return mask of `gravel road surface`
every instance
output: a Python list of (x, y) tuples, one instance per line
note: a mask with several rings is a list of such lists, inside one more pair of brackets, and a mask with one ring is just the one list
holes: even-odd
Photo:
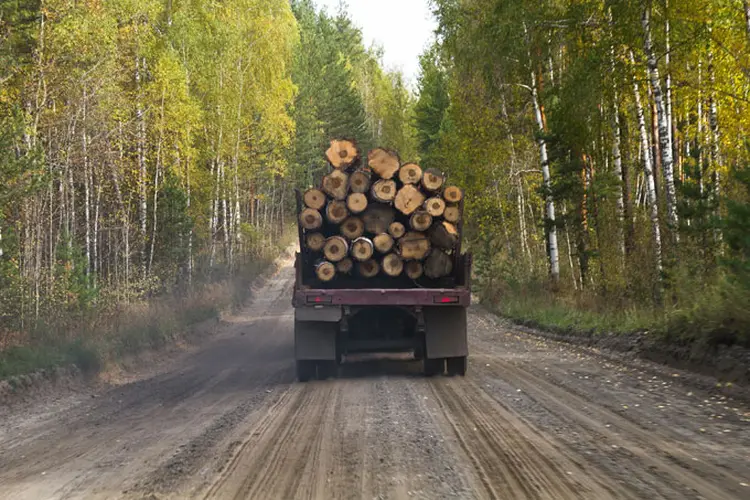
[(476, 306), (470, 313), (470, 373), (464, 378), (422, 378), (418, 364), (386, 362), (346, 366), (339, 379), (298, 384), (294, 376), (291, 294), (294, 272), (289, 260), (266, 283), (243, 313), (225, 321), (218, 334), (198, 349), (165, 362), (133, 382), (94, 392), (62, 395), (30, 406), (0, 409), (0, 498), (15, 499), (77, 498), (358, 499), (466, 498), (603, 499), (609, 498), (730, 499), (750, 498), (750, 412), (748, 405), (693, 388), (685, 374), (625, 365), (590, 351), (528, 335)]

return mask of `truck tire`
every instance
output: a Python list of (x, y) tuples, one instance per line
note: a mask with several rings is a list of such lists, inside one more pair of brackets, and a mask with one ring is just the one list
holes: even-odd
[(445, 358), (435, 358), (431, 359), (425, 358), (423, 362), (424, 362), (424, 375), (430, 377), (443, 374), (445, 370)]
[(460, 357), (453, 357), (447, 358), (446, 362), (447, 372), (449, 376), (465, 376), (467, 369), (467, 356), (462, 356)]
[(298, 381), (303, 383), (315, 378), (316, 374), (316, 366), (314, 361), (304, 360), (298, 360), (296, 363), (296, 370)]
[(336, 378), (337, 374), (338, 368), (336, 361), (318, 361), (317, 364), (317, 370), (318, 380), (326, 380), (330, 378)]

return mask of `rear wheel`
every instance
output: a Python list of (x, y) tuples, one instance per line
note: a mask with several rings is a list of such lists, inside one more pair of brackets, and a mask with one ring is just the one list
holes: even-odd
[(447, 368), (447, 372), (449, 376), (457, 376), (455, 375), (463, 376), (466, 374), (467, 368), (467, 359), (466, 355), (461, 357), (455, 357), (447, 358), (446, 363)]
[(300, 382), (306, 382), (314, 378), (316, 374), (316, 366), (314, 361), (304, 360), (298, 360), (296, 363), (296, 367), (297, 377)]
[(430, 359), (424, 358), (424, 374), (429, 377), (443, 374), (445, 370), (445, 358), (438, 358)]
[(334, 378), (337, 376), (338, 366), (336, 361), (319, 361), (317, 364), (317, 374), (319, 380), (325, 380), (329, 378)]

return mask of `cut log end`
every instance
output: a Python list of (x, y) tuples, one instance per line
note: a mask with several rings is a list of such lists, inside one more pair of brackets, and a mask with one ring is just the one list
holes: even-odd
[(404, 235), (406, 231), (405, 227), (402, 223), (398, 222), (393, 222), (388, 228), (388, 232), (393, 238), (398, 239)]
[(398, 192), (395, 199), (394, 206), (402, 213), (406, 215), (410, 215), (422, 206), (425, 200), (425, 197), (419, 189), (413, 185), (408, 184), (401, 188)]
[(458, 231), (455, 225), (449, 222), (443, 221), (443, 222), (434, 224), (431, 228), (429, 234), (431, 243), (437, 247), (445, 249), (453, 249), (456, 245), (458, 241)]
[(300, 213), (299, 218), (300, 223), (303, 228), (307, 230), (314, 230), (319, 229), (322, 225), (323, 220), (321, 215), (319, 211), (311, 208), (306, 208)]
[(413, 163), (407, 163), (400, 168), (399, 173), (399, 178), (403, 184), (417, 184), (421, 181), (423, 173), (421, 167)]
[(415, 232), (411, 232), (404, 235), (398, 242), (399, 253), (403, 259), (410, 260), (423, 260), (429, 253), (431, 249), (431, 245), (430, 241), (424, 233)]
[(392, 277), (396, 277), (402, 274), (404, 268), (404, 264), (402, 259), (397, 255), (392, 253), (387, 255), (383, 258), (382, 265), (382, 269), (385, 274)]
[(357, 267), (360, 275), (365, 278), (371, 278), (376, 277), (380, 270), (379, 264), (375, 260), (371, 259), (364, 262), (360, 262)]
[(359, 170), (352, 173), (349, 178), (350, 190), (355, 193), (367, 193), (370, 187), (371, 182), (369, 173), (364, 171)]
[(389, 206), (380, 204), (371, 204), (362, 217), (364, 221), (366, 231), (373, 234), (378, 234), (386, 232), (395, 219), (395, 212), (393, 208)]
[(387, 180), (381, 179), (374, 183), (372, 187), (372, 196), (375, 200), (386, 203), (391, 202), (394, 200), (397, 194), (397, 189), (396, 182), (392, 180)]
[(419, 261), (413, 260), (407, 262), (405, 266), (405, 271), (408, 277), (414, 280), (420, 278), (424, 273), (424, 265)]
[(323, 178), (322, 188), (325, 193), (337, 200), (345, 200), (348, 193), (348, 175), (340, 170), (334, 170)]
[(416, 231), (424, 232), (428, 230), (432, 224), (433, 217), (427, 212), (425, 211), (417, 211), (412, 214), (410, 221), (410, 227)]
[(381, 254), (385, 254), (391, 251), (394, 245), (394, 241), (390, 234), (383, 233), (379, 234), (373, 238), (373, 243), (377, 251), (381, 253)]
[(351, 258), (346, 257), (336, 264), (336, 271), (340, 274), (350, 274), (353, 269), (354, 264)]
[(349, 215), (346, 204), (345, 202), (338, 200), (330, 201), (326, 209), (326, 217), (328, 221), (334, 224), (339, 224), (345, 220)]
[(443, 185), (444, 181), (444, 177), (442, 173), (435, 169), (429, 169), (425, 171), (422, 177), (422, 185), (426, 190), (434, 192), (440, 190)]
[(352, 244), (351, 254), (354, 259), (360, 262), (363, 262), (371, 259), (374, 253), (374, 246), (372, 241), (369, 238), (361, 237), (355, 240)]
[(443, 215), (445, 211), (446, 207), (446, 203), (442, 198), (438, 197), (433, 197), (426, 200), (424, 204), (424, 209), (433, 217), (439, 217)]
[(332, 236), (326, 240), (323, 250), (325, 258), (332, 262), (339, 262), (347, 256), (348, 250), (348, 244), (345, 238), (338, 236)]
[(424, 265), (424, 273), (427, 277), (435, 279), (445, 277), (450, 275), (453, 269), (453, 262), (451, 256), (440, 250), (434, 250), (427, 259)]
[(368, 205), (368, 201), (366, 195), (362, 193), (351, 193), (347, 198), (346, 204), (348, 209), (353, 213), (358, 214), (364, 212)]
[(445, 210), (443, 214), (444, 219), (449, 222), (455, 224), (459, 222), (460, 218), (460, 208), (457, 206), (446, 206)]
[(459, 203), (463, 198), (463, 191), (459, 187), (455, 186), (447, 186), (443, 192), (443, 196), (447, 203)]
[(392, 179), (399, 170), (400, 166), (400, 159), (396, 153), (382, 148), (377, 148), (369, 152), (368, 157), (368, 165), (381, 179)]
[(361, 218), (357, 217), (349, 217), (341, 224), (340, 228), (341, 234), (350, 240), (354, 240), (360, 237), (364, 234), (365, 227), (364, 223)]
[(359, 150), (356, 144), (353, 140), (343, 139), (331, 140), (330, 147), (326, 152), (326, 157), (331, 166), (337, 169), (345, 169), (356, 163), (359, 159), (360, 155)]
[(311, 188), (306, 190), (303, 196), (303, 200), (306, 207), (311, 208), (317, 210), (321, 210), (325, 206), (326, 200), (326, 195), (319, 189), (315, 188)]
[(306, 247), (311, 250), (317, 252), (323, 249), (326, 241), (324, 235), (318, 232), (317, 232), (307, 234), (305, 239)]
[(335, 278), (336, 274), (336, 267), (331, 262), (325, 261), (317, 263), (315, 271), (316, 275), (320, 281), (325, 282), (330, 282)]

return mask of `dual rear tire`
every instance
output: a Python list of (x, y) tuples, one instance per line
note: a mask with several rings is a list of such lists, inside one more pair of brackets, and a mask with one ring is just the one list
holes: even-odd
[(338, 369), (338, 365), (336, 361), (297, 360), (296, 365), (296, 371), (299, 382), (307, 382), (314, 379), (323, 380), (336, 377)]
[(424, 374), (429, 377), (439, 375), (445, 373), (449, 376), (465, 376), (467, 369), (467, 357), (464, 356), (457, 357), (424, 359)]

